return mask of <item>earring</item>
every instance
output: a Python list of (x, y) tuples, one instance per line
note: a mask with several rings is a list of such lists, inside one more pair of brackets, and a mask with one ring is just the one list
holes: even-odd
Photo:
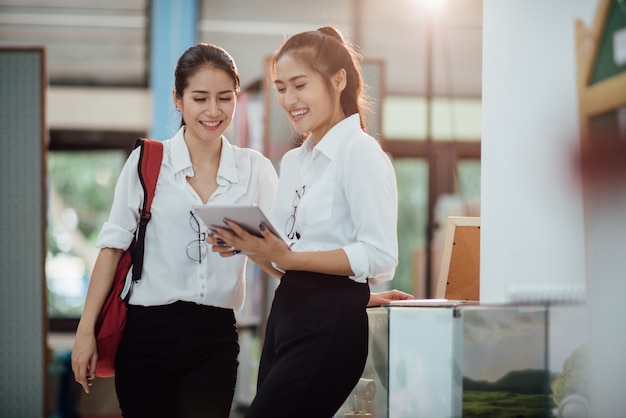
[(180, 109), (177, 105), (176, 107), (176, 111), (179, 112), (180, 112)]

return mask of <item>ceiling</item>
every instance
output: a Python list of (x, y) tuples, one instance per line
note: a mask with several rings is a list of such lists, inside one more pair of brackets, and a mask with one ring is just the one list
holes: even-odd
[[(294, 0), (199, 0), (198, 41), (220, 44), (231, 53), (237, 62), (244, 87), (262, 78), (265, 60), (286, 36), (300, 30), (314, 29), (325, 24), (334, 24), (360, 47), (364, 58), (384, 62), (384, 89), (387, 94), (402, 95), (422, 95), (429, 92), (436, 96), (481, 98), (482, 24), (482, 0), (319, 0), (314, 2)], [(112, 86), (148, 87), (149, 67), (149, 0), (0, 0), (0, 45), (42, 45), (46, 46), (47, 68), (51, 85)], [(431, 84), (427, 83), (427, 46), (428, 22), (432, 22), (432, 37)], [(438, 14), (430, 11), (429, 3), (441, 4)]]
[(146, 0), (0, 0), (0, 45), (19, 45), (38, 46), (42, 45), (46, 46), (47, 70), (51, 84), (78, 85), (147, 85), (147, 27)]

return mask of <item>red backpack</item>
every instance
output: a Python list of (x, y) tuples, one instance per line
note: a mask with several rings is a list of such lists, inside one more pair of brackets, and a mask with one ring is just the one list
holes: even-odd
[(163, 156), (163, 144), (159, 141), (141, 138), (136, 141), (135, 147), (141, 147), (138, 168), (139, 177), (144, 191), (144, 197), (137, 234), (130, 246), (123, 254), (117, 266), (112, 287), (103, 305), (95, 324), (95, 329), (98, 357), (96, 368), (96, 376), (103, 378), (115, 376), (115, 359), (118, 347), (124, 331), (127, 315), (127, 304), (130, 292), (122, 299), (122, 293), (129, 270), (133, 266), (132, 280), (131, 284), (141, 279), (144, 250), (144, 242), (146, 227), (151, 217), (150, 211)]

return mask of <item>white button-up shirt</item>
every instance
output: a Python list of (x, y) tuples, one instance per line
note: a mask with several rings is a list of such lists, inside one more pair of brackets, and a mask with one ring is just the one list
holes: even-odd
[[(359, 115), (355, 113), (337, 124), (315, 145), (310, 138), (299, 147), (286, 153), (281, 162), (279, 183), (272, 215), (272, 222), (286, 235), (291, 231), (284, 230), (292, 225), (288, 219), (295, 213), (295, 230), (301, 238), (294, 237), (291, 241), (293, 251), (321, 251), (342, 248), (348, 257), (354, 275), (350, 278), (360, 283), (368, 280), (373, 284), (392, 279), (398, 262), (397, 225), (397, 189), (395, 173), (391, 162), (374, 138), (368, 135), (360, 128)], [(301, 200), (296, 197), (296, 191), (302, 195)]]
[[(190, 259), (186, 252), (189, 244), (199, 238), (190, 223), (192, 206), (205, 204), (185, 179), (194, 175), (188, 149), (183, 137), (184, 127), (172, 139), (163, 141), (164, 149), (163, 159), (151, 211), (152, 217), (146, 228), (144, 260), (142, 278), (134, 284), (130, 299), (131, 304), (148, 306), (168, 304), (179, 300), (226, 308), (241, 309), (245, 296), (245, 267), (247, 258), (243, 254), (223, 259), (208, 248), (206, 257), (199, 263)], [(218, 188), (208, 201), (212, 203), (255, 203), (268, 213), (271, 209), (278, 180), (275, 170), (270, 161), (257, 151), (236, 147), (223, 138), (219, 169), (217, 175)], [(134, 150), (126, 161), (117, 183), (109, 219), (103, 226), (97, 241), (97, 247), (125, 249), (129, 247), (136, 231), (143, 194), (138, 175), (139, 150)]]

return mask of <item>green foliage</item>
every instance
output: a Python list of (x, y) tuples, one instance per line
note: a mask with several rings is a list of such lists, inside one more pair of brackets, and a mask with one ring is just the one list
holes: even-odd
[[(82, 152), (74, 151), (55, 151), (48, 153), (47, 165), (48, 173), (48, 186), (54, 188), (62, 202), (64, 208), (68, 208), (75, 211), (79, 220), (78, 228), (89, 242), (94, 242), (101, 227), (108, 216), (116, 182), (126, 157), (125, 151), (86, 151)], [(48, 236), (48, 247), (53, 253), (56, 246), (52, 239)]]
[(549, 411), (549, 395), (545, 394), (523, 394), (507, 392), (495, 392), (469, 391), (463, 390), (463, 409), (462, 414), (463, 418), (543, 418), (550, 416)]
[(467, 390), (501, 392), (507, 392), (533, 394), (543, 394), (548, 393), (548, 383), (550, 379), (550, 375), (548, 371), (531, 369), (525, 370), (513, 370), (509, 372), (504, 376), (495, 382), (477, 381), (464, 377), (463, 380), (463, 388)]

